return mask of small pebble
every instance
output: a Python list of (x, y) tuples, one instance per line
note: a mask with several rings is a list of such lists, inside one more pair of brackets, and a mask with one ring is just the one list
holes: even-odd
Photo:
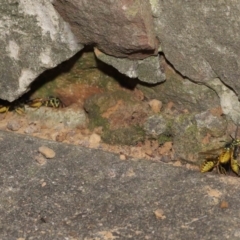
[(40, 165), (42, 165), (46, 164), (46, 159), (41, 155), (39, 155), (35, 157), (35, 161)]
[(120, 154), (120, 160), (126, 160), (127, 159), (126, 155), (122, 154)]
[(164, 213), (162, 209), (158, 209), (155, 211), (154, 212), (156, 219), (162, 219), (162, 220), (166, 218), (166, 215), (165, 217)]
[(7, 123), (7, 128), (12, 131), (18, 131), (21, 127), (21, 122), (17, 120), (12, 120)]
[(47, 183), (45, 182), (44, 182), (40, 185), (43, 187), (45, 187)]
[(66, 140), (67, 134), (66, 132), (63, 132), (59, 133), (56, 137), (56, 141), (60, 142), (64, 142), (62, 141)]
[(149, 105), (154, 113), (159, 113), (162, 107), (162, 102), (156, 99), (152, 99), (154, 100), (149, 101)]
[(27, 127), (24, 132), (27, 134), (31, 134), (39, 132), (39, 128), (35, 125), (31, 125)]
[(54, 158), (56, 154), (55, 153), (53, 150), (45, 146), (40, 146), (42, 147), (39, 147), (38, 151), (42, 154), (47, 158), (49, 159)]
[(100, 135), (99, 135), (95, 133), (91, 134), (91, 135), (89, 139), (89, 147), (91, 148), (95, 148), (99, 147), (99, 142), (100, 144), (101, 139)]

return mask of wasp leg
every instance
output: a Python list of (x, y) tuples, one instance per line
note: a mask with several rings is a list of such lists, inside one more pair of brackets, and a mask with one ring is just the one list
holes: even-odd
[(220, 166), (222, 165), (218, 162), (216, 166), (218, 173), (218, 174), (222, 174), (226, 175), (226, 169), (222, 166)]
[(24, 115), (25, 113), (25, 109), (22, 107), (17, 107), (13, 110), (20, 115)]

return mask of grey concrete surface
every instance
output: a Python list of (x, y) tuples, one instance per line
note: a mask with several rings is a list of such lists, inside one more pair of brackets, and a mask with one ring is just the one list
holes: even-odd
[[(161, 163), (155, 163), (143, 160), (120, 160), (119, 156), (99, 150), (90, 149), (38, 139), (29, 136), (19, 135), (7, 132), (0, 132), (0, 239), (6, 240), (17, 239), (79, 239), (83, 240), (98, 239), (185, 239), (211, 240), (220, 239), (240, 239), (240, 179), (232, 176), (220, 176), (214, 173), (201, 174), (196, 171)], [(56, 158), (47, 160), (45, 165), (38, 165), (35, 160), (40, 146), (48, 146), (56, 152)], [(159, 218), (153, 213), (159, 208)]]

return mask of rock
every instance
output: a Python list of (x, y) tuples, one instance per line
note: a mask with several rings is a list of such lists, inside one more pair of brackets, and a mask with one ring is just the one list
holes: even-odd
[(148, 86), (140, 85), (139, 83), (138, 87), (144, 94), (148, 99), (156, 99), (160, 101), (164, 104), (171, 102), (173, 102), (175, 106), (178, 110), (183, 111), (187, 110), (190, 112), (199, 112), (208, 110), (209, 108), (220, 107), (219, 95), (215, 93), (221, 91), (214, 91), (215, 87), (211, 85), (211, 88), (204, 85), (197, 84), (186, 79), (174, 71), (174, 69), (166, 63), (163, 63), (164, 71), (166, 76), (166, 80), (164, 83), (152, 86), (149, 88)]
[(208, 82), (209, 87), (211, 87), (216, 93), (217, 91), (218, 96), (220, 99), (220, 103), (222, 111), (224, 114), (229, 116), (235, 123), (236, 124), (240, 124), (240, 103), (238, 97), (234, 91), (225, 86), (219, 78), (216, 78), (209, 81)]
[(120, 73), (124, 74), (131, 78), (137, 78), (142, 81), (145, 82), (152, 84), (157, 84), (155, 83), (163, 82), (166, 78), (164, 73), (160, 67), (160, 60), (158, 55), (156, 56), (149, 56), (142, 60), (133, 60), (125, 58), (118, 58), (108, 55), (107, 55), (95, 48), (94, 51), (97, 58), (106, 63), (112, 66), (117, 69)]
[(162, 220), (166, 218), (166, 215), (165, 217), (164, 213), (162, 209), (158, 209), (154, 211), (154, 212), (156, 219), (161, 219)]
[(120, 154), (119, 156), (120, 160), (126, 160), (127, 158), (125, 154)]
[(98, 147), (101, 140), (101, 139), (100, 135), (99, 135), (95, 133), (91, 134), (91, 135), (89, 139), (89, 147), (92, 148), (97, 148)]
[(202, 132), (206, 132), (207, 131), (211, 136), (216, 137), (221, 137), (226, 131), (227, 125), (227, 121), (223, 118), (219, 116), (214, 116), (210, 111), (206, 111), (195, 115), (195, 119), (197, 124), (198, 131)]
[(204, 1), (188, 1), (173, 3), (170, 1), (157, 1), (151, 0), (153, 14), (154, 18), (156, 33), (161, 43), (161, 47), (166, 57), (174, 67), (178, 71), (184, 76), (197, 82), (206, 83), (211, 79), (218, 77), (224, 82), (226, 86), (230, 86), (233, 89), (240, 95), (240, 85), (238, 81), (240, 74), (240, 58), (239, 60), (240, 51), (239, 47), (240, 41), (239, 23), (240, 6), (240, 2), (224, 2), (216, 0), (206, 2)]
[(38, 151), (46, 157), (46, 158), (51, 159), (55, 157), (56, 153), (51, 149), (45, 146), (40, 146), (42, 147), (39, 147)]
[(42, 107), (38, 109), (37, 110), (32, 108), (26, 108), (27, 116), (27, 118), (31, 120), (32, 121), (36, 121), (36, 120), (44, 122), (44, 124), (48, 126), (49, 127), (53, 127), (58, 123), (62, 123), (66, 126), (71, 127), (76, 127), (85, 126), (87, 122), (87, 118), (86, 114), (84, 110), (79, 108), (78, 109), (70, 107), (66, 108), (53, 109), (53, 108)]
[(145, 134), (143, 128), (143, 124), (147, 118), (149, 110), (149, 106), (145, 103), (133, 97), (131, 93), (126, 91), (122, 91), (118, 90), (120, 91), (116, 91), (95, 95), (85, 101), (84, 107), (88, 114), (89, 120), (89, 125), (92, 129), (97, 127), (102, 126), (103, 132), (101, 136), (102, 140), (107, 143), (112, 144), (133, 145), (140, 141), (144, 140)]
[(153, 136), (158, 136), (163, 133), (167, 130), (167, 120), (161, 115), (152, 115), (154, 116), (150, 116), (144, 124), (144, 129), (146, 132), (146, 134)]
[(141, 0), (122, 1), (100, 0), (97, 3), (93, 0), (83, 1), (67, 0), (69, 1), (54, 0), (53, 4), (65, 21), (69, 22), (72, 29), (79, 42), (87, 45), (91, 44), (96, 46), (105, 53), (113, 56), (122, 57), (126, 57), (133, 56), (139, 58), (143, 58), (152, 54), (157, 53), (158, 45), (154, 31), (154, 27), (150, 4), (149, 1)]
[(14, 119), (10, 121), (7, 123), (7, 128), (12, 131), (18, 131), (22, 126), (21, 122), (18, 120), (14, 120)]
[(159, 113), (162, 107), (162, 102), (156, 99), (151, 99), (153, 100), (149, 101), (149, 104), (151, 108), (154, 113)]
[(41, 0), (37, 1), (25, 0), (12, 1), (6, 0), (1, 0), (0, 17), (0, 26), (1, 26), (0, 45), (0, 70), (1, 74), (0, 85), (1, 87), (0, 98), (5, 100), (12, 101), (16, 99), (28, 90), (31, 83), (37, 77), (44, 71), (54, 67), (72, 56), (77, 52), (83, 48), (83, 45), (77, 43), (76, 39), (72, 33), (68, 24), (62, 20), (62, 19), (53, 7), (50, 0)]
[(66, 139), (67, 135), (67, 133), (66, 132), (62, 132), (57, 135), (55, 140), (58, 142), (62, 142)]
[(24, 129), (24, 133), (29, 134), (31, 134), (39, 132), (40, 128), (39, 130), (39, 126), (32, 124), (28, 126), (27, 126), (25, 130)]

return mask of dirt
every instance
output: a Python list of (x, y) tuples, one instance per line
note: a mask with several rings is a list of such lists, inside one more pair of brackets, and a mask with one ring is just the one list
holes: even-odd
[[(53, 127), (49, 127), (46, 122), (40, 121), (31, 121), (27, 114), (20, 115), (15, 112), (8, 112), (0, 115), (0, 129), (6, 131), (13, 131), (17, 133), (24, 134), (65, 143), (83, 146), (91, 148), (96, 148), (104, 150), (109, 152), (113, 152), (119, 154), (119, 158), (123, 160), (130, 158), (142, 159), (142, 158), (154, 161), (158, 161), (171, 162), (174, 160), (174, 153), (173, 149), (172, 142), (167, 142), (159, 146), (158, 140), (151, 140), (147, 139), (143, 142), (139, 142), (136, 146), (118, 145), (112, 145), (104, 143), (101, 139), (102, 129), (101, 127), (96, 128), (91, 131), (88, 127), (72, 128), (68, 127), (61, 123), (56, 123)], [(39, 158), (35, 160), (41, 164), (42, 164), (43, 160)], [(53, 109), (56, 111), (60, 111), (63, 109)], [(42, 106), (41, 108), (47, 108)], [(38, 109), (34, 110), (38, 112)]]

